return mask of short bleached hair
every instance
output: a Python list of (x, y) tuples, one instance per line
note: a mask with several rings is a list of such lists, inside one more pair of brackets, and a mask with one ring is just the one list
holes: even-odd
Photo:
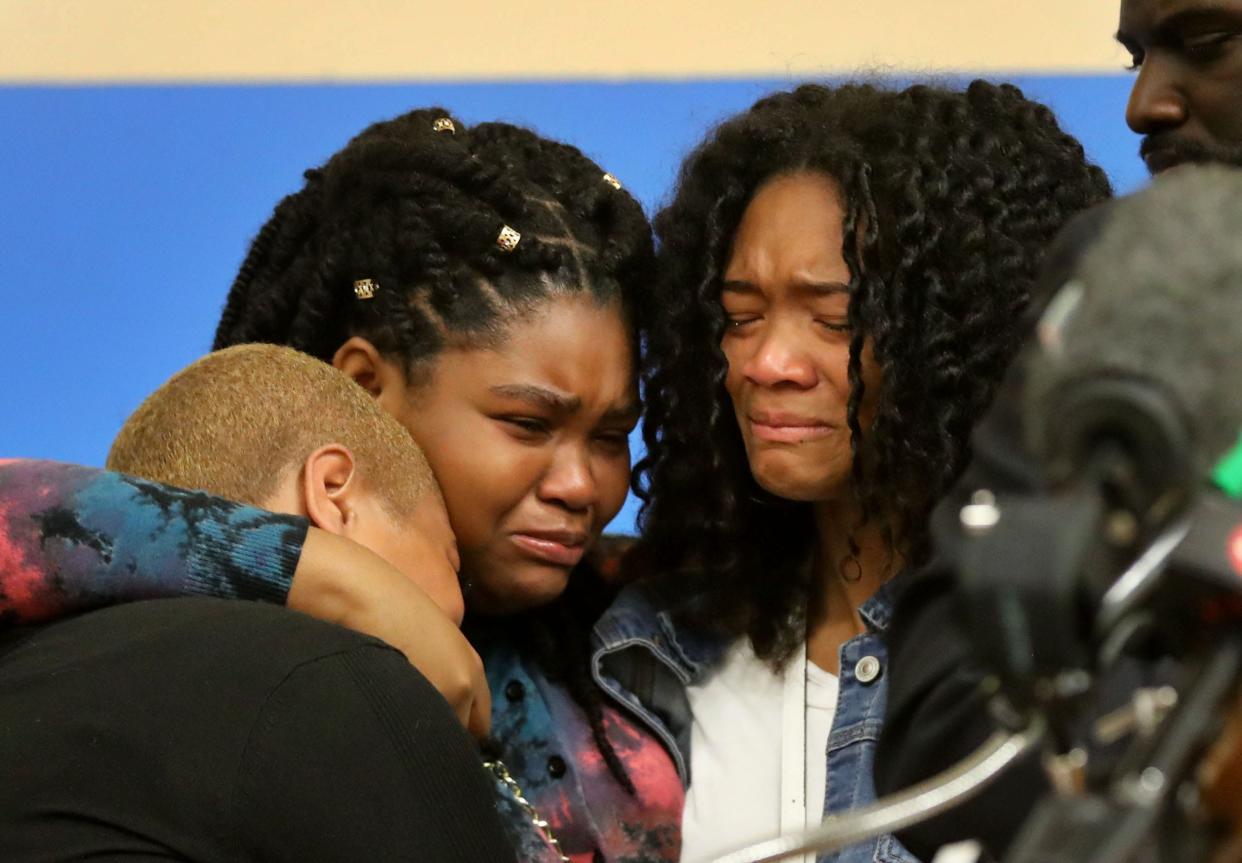
[(249, 343), (209, 354), (171, 377), (130, 416), (113, 443), (107, 462), (108, 469), (184, 488), (199, 489), (239, 502), (261, 505), (270, 498), (290, 471), (299, 470), (307, 457), (321, 446), (337, 442), (352, 451), (361, 479), (397, 517), (410, 514), (427, 491), (439, 492), (425, 457), (405, 428), (386, 412), (360, 386), (332, 366), (288, 347)]

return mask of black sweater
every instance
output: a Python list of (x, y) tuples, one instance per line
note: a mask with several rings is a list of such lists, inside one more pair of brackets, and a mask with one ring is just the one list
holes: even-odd
[(398, 652), (380, 642), (278, 607), (200, 599), (154, 600), (109, 609), (0, 637), (0, 815), (0, 859), (14, 863), (87, 859), (223, 861), (512, 861), (496, 810), (493, 791), (474, 747), (444, 699)]

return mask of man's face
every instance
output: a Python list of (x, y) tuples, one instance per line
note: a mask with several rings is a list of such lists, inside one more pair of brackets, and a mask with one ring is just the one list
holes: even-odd
[(1217, 162), (1242, 166), (1242, 0), (1122, 0), (1117, 39), (1131, 54), (1137, 75), (1125, 116), (1131, 129), (1144, 137), (1140, 152), (1153, 175), (1182, 163)]

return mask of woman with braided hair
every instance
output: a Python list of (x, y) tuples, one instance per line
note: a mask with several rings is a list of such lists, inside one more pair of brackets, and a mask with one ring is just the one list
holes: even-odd
[[(660, 859), (672, 849), (666, 828), (681, 804), (681, 788), (659, 744), (605, 705), (589, 669), (589, 625), (604, 607), (584, 558), (624, 501), (630, 470), (628, 436), (639, 414), (635, 379), (636, 327), (652, 262), (651, 232), (640, 207), (618, 182), (576, 149), (502, 122), (468, 127), (436, 108), (373, 125), (307, 178), (305, 188), (282, 201), (253, 244), (231, 291), (216, 334), (215, 348), (253, 341), (283, 343), (332, 362), (365, 388), (413, 433), (441, 486), (458, 544), (471, 619), (466, 631), (481, 654), (495, 698), (492, 728), (505, 761), (568, 855)], [(563, 597), (575, 569), (574, 591)]]
[[(288, 345), (335, 365), (362, 386), (417, 439), (440, 485), (457, 542), (468, 609), (467, 634), (483, 660), (491, 692), (491, 730), (501, 802), (522, 860), (674, 860), (683, 789), (667, 751), (617, 704), (607, 704), (590, 671), (590, 626), (608, 602), (603, 580), (591, 576), (598, 538), (624, 501), (630, 477), (629, 433), (638, 420), (636, 345), (653, 256), (650, 227), (638, 203), (610, 175), (576, 149), (502, 122), (468, 126), (434, 107), (372, 125), (305, 178), (304, 187), (282, 200), (255, 238), (229, 294), (215, 338), (215, 348), (256, 341)], [(167, 561), (136, 590), (104, 560), (93, 570), (81, 556), (34, 586), (0, 592), (0, 616), (45, 618), (74, 607), (183, 591), (287, 603), (312, 613), (370, 603), (373, 635), (397, 632), (407, 642), (420, 636), (401, 608), (388, 609), (346, 560), (335, 566), (336, 577), (295, 584), (288, 567), (259, 579), (246, 572), (272, 557), (248, 548), (233, 554), (236, 572), (207, 581), (184, 577), (191, 561)], [(464, 693), (478, 697), (463, 716), (475, 731), (487, 728), (488, 686)], [(309, 541), (300, 549), (281, 549), (281, 560), (297, 560), (300, 574), (314, 552)], [(225, 501), (215, 501), (206, 518), (245, 522)], [(413, 652), (439, 662), (443, 644)], [(188, 536), (210, 533), (211, 526), (189, 525)], [(331, 560), (313, 571), (334, 571)]]
[[(682, 826), (683, 860), (706, 860), (751, 841), (802, 828), (873, 799), (872, 760), (883, 711), (886, 675), (883, 639), (893, 592), (907, 571), (928, 559), (928, 512), (968, 462), (968, 437), (1017, 347), (1018, 327), (1045, 246), (1072, 215), (1109, 196), (1109, 183), (1047, 109), (1012, 87), (976, 82), (962, 91), (918, 85), (899, 92), (868, 86), (803, 86), (769, 96), (714, 130), (683, 165), (673, 200), (656, 218), (659, 293), (643, 362), (646, 455), (637, 468), (644, 501), (641, 541), (626, 563), (648, 577), (622, 594), (598, 626), (617, 633), (602, 662), (628, 665), (631, 679), (648, 681), (646, 706), (678, 744), (674, 753), (690, 780)], [(839, 861), (906, 861), (915, 859), (890, 835), (830, 856)]]

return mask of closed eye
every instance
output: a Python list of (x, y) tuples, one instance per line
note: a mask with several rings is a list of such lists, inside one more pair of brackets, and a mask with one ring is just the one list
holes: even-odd
[(1186, 37), (1183, 41), (1182, 49), (1185, 56), (1195, 62), (1210, 62), (1218, 58), (1227, 44), (1238, 35), (1230, 31), (1219, 31)]
[(538, 418), (518, 416), (503, 416), (498, 418), (500, 422), (525, 435), (530, 436), (542, 435), (549, 433), (549, 427), (546, 421)]
[(596, 440), (609, 447), (616, 448), (627, 448), (629, 443), (629, 434), (624, 431), (611, 431), (601, 433), (596, 436)]

